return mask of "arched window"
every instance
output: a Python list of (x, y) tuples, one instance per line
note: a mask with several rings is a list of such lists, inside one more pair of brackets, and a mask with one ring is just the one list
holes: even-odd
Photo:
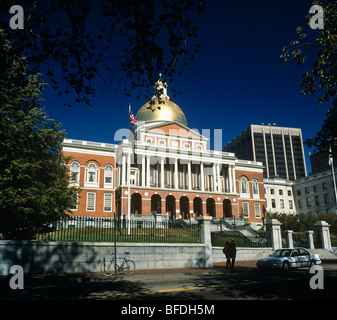
[(259, 184), (257, 180), (255, 178), (252, 182), (253, 186), (253, 195), (259, 195)]
[(245, 178), (241, 178), (240, 183), (241, 181), (241, 193), (246, 194), (248, 193), (248, 183), (246, 179)]
[(113, 169), (112, 165), (109, 164), (105, 166), (105, 178), (104, 182), (106, 186), (107, 185), (112, 186), (113, 184)]
[(97, 181), (97, 168), (95, 164), (91, 163), (88, 167), (87, 182), (94, 183), (98, 182)]
[(70, 182), (73, 183), (79, 183), (80, 168), (80, 164), (76, 161), (75, 161), (71, 163), (70, 168)]

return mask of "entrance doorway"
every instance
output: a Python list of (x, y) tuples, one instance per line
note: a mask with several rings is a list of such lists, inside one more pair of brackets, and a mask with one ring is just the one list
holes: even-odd
[(190, 218), (189, 209), (189, 199), (185, 196), (184, 196), (180, 198), (180, 210), (181, 218), (184, 219), (188, 219)]
[(175, 203), (176, 201), (174, 196), (170, 195), (166, 197), (166, 213), (168, 214), (170, 218), (174, 219), (176, 216), (176, 208)]

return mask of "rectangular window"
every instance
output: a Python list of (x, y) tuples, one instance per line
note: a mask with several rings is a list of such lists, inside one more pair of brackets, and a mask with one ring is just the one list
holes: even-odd
[(261, 216), (260, 203), (255, 203), (254, 205), (255, 213), (255, 217), (257, 218), (261, 218)]
[(298, 208), (301, 209), (302, 209), (302, 202), (299, 198), (298, 203)]
[(319, 206), (320, 204), (319, 200), (319, 196), (315, 196), (315, 202), (316, 206)]
[(247, 202), (243, 202), (243, 211), (244, 217), (248, 218), (249, 216), (249, 203)]
[(324, 194), (324, 198), (325, 204), (329, 204), (330, 202), (329, 198), (329, 194), (325, 193), (327, 194)]
[(69, 206), (69, 209), (73, 211), (78, 210), (78, 195), (79, 194), (75, 195), (75, 199), (77, 202), (77, 204), (73, 206)]
[(293, 201), (291, 200), (289, 200), (289, 209), (293, 209)]
[(87, 195), (87, 211), (95, 211), (95, 201), (96, 193), (94, 193), (88, 192)]
[(112, 194), (104, 194), (104, 211), (106, 211), (111, 212), (112, 210)]
[(284, 209), (284, 200), (282, 199), (280, 199), (280, 208), (283, 209)]
[(310, 198), (306, 198), (307, 207), (311, 207), (311, 199)]
[(276, 208), (276, 203), (275, 199), (271, 199), (272, 208)]
[(130, 168), (130, 185), (136, 185), (137, 175), (137, 170), (131, 170)]

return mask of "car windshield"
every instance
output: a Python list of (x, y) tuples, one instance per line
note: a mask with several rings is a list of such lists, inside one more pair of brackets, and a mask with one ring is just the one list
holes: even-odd
[(291, 250), (285, 249), (279, 249), (281, 250), (276, 250), (275, 252), (270, 255), (273, 257), (277, 257), (290, 256)]

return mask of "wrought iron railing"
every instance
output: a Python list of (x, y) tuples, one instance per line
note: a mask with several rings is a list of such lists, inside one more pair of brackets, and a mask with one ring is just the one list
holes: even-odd
[(129, 221), (126, 219), (102, 218), (96, 217), (70, 217), (65, 217), (58, 221), (45, 226), (36, 235), (35, 240), (40, 241), (66, 241), (115, 242), (130, 242), (187, 243), (199, 243), (200, 239), (199, 230), (200, 228), (198, 223), (189, 223), (184, 221), (164, 219), (159, 221), (158, 219), (138, 219), (134, 218)]

